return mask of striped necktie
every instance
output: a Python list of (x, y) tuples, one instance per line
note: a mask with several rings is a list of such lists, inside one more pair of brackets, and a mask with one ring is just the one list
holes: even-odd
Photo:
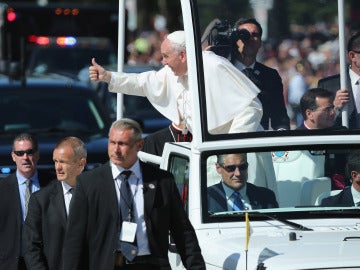
[(233, 209), (231, 210), (236, 211), (244, 210), (245, 208), (243, 203), (241, 199), (240, 193), (236, 191), (232, 193), (233, 201)]
[(25, 198), (25, 215), (24, 213), (25, 218), (26, 218), (28, 210), (28, 205), (31, 194), (31, 179), (27, 179), (26, 181)]

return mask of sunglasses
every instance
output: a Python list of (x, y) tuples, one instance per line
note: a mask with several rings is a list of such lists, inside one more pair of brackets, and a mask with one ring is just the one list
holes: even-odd
[(36, 151), (35, 149), (29, 149), (27, 150), (13, 151), (15, 155), (20, 157), (24, 155), (24, 154), (31, 155), (32, 155), (37, 152)]
[(248, 163), (247, 162), (239, 165), (230, 165), (224, 166), (226, 165), (221, 165), (221, 167), (225, 170), (230, 173), (230, 172), (234, 172), (238, 167), (239, 171), (243, 171), (247, 170), (248, 166)]

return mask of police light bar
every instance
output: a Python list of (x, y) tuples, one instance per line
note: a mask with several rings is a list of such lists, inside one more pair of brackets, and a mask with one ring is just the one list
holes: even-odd
[(56, 44), (58, 44), (60, 46), (73, 46), (75, 45), (77, 41), (76, 42), (76, 38), (72, 37), (59, 37), (57, 38), (56, 39)]
[(77, 43), (77, 39), (74, 37), (69, 36), (55, 37), (41, 36), (31, 35), (27, 38), (30, 43), (42, 46), (57, 45), (63, 47), (69, 47), (73, 46)]

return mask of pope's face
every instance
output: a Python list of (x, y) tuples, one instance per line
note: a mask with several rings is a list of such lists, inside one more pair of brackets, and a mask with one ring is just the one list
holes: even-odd
[(165, 39), (162, 44), (161, 46), (162, 62), (163, 65), (168, 65), (177, 77), (178, 76), (182, 76), (186, 74), (187, 72), (187, 67), (186, 52), (182, 50), (177, 50), (172, 47), (171, 44), (170, 40), (166, 39)]

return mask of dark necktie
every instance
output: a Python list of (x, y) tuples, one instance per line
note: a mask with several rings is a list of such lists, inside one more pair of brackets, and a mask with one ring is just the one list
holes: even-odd
[(241, 199), (240, 193), (236, 191), (235, 193), (234, 191), (232, 195), (233, 199), (233, 209), (231, 210), (236, 211), (244, 210), (245, 208), (243, 203)]
[(31, 180), (29, 179), (26, 180), (25, 198), (25, 215), (24, 213), (25, 219), (28, 211), (28, 205), (31, 194)]
[(132, 194), (130, 188), (130, 186), (128, 180), (132, 172), (130, 171), (123, 171), (120, 175), (121, 182), (120, 195), (121, 201), (120, 199), (121, 213), (121, 217), (123, 221), (132, 221), (132, 202), (133, 204), (132, 198)]
[[(121, 173), (120, 176), (121, 181), (120, 196), (121, 223), (121, 225), (123, 221), (134, 222), (133, 198), (128, 180), (132, 172), (133, 171), (126, 170)], [(131, 262), (135, 257), (136, 257), (137, 253), (136, 236), (134, 242), (130, 243), (130, 242), (121, 241), (121, 252), (127, 260)]]
[(241, 71), (249, 78), (251, 77), (253, 72), (251, 68), (246, 68)]
[(256, 85), (260, 84), (259, 83), (259, 81), (257, 77), (255, 76), (254, 71), (252, 68), (246, 68), (241, 71)]

